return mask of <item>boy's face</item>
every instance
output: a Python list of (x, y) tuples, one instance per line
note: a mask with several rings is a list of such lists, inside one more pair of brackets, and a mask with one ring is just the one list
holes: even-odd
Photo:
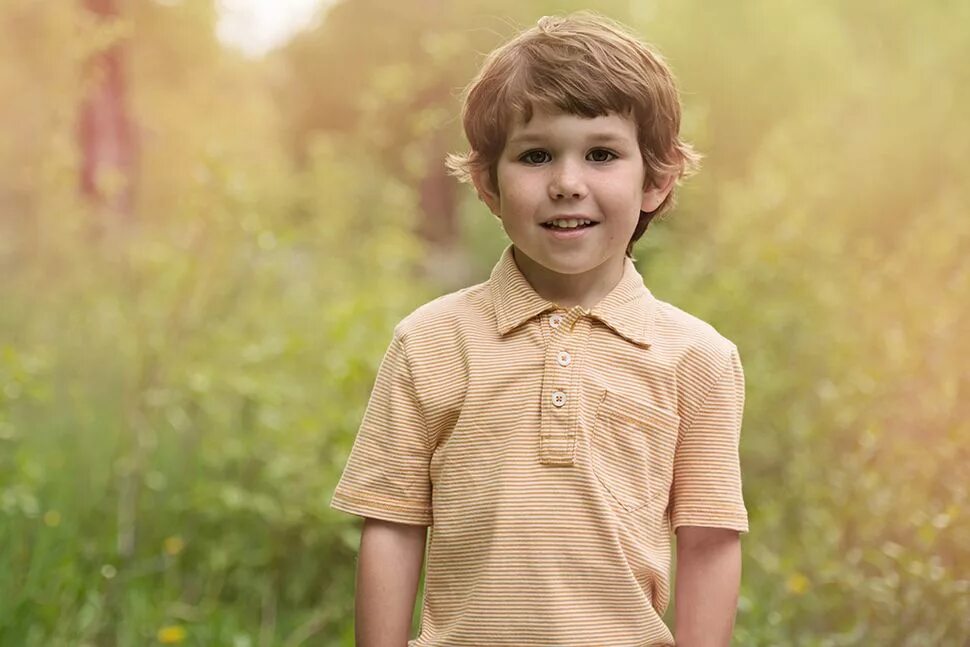
[[(642, 211), (654, 211), (673, 187), (673, 177), (666, 178), (661, 187), (651, 185), (645, 189), (645, 168), (638, 145), (636, 124), (629, 118), (615, 114), (590, 119), (570, 114), (536, 110), (528, 124), (519, 118), (513, 125), (497, 165), (498, 190), (490, 186), (486, 174), (473, 176), (476, 188), (493, 213), (501, 218), (504, 228), (515, 247), (536, 263), (557, 274), (578, 274), (598, 270), (614, 272), (620, 266)], [(580, 219), (589, 220), (592, 224), (575, 226)]]

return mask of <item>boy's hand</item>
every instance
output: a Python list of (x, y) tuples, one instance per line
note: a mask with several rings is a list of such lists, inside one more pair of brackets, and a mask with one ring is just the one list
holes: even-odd
[(741, 557), (739, 532), (729, 529), (689, 526), (680, 526), (677, 531), (677, 554), (675, 598), (676, 647), (725, 647), (730, 644), (738, 600), (741, 572)]
[(356, 584), (355, 640), (357, 647), (406, 647), (409, 638), (416, 595), (424, 554), (427, 532), (427, 526), (400, 524), (366, 517), (361, 537)]

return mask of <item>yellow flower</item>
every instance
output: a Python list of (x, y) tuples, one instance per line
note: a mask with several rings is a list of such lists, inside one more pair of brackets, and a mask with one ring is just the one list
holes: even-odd
[(186, 631), (183, 626), (173, 625), (160, 628), (157, 633), (157, 638), (160, 643), (165, 644), (177, 644), (183, 642), (186, 636)]
[(56, 527), (60, 524), (61, 520), (61, 514), (55, 510), (51, 510), (46, 512), (43, 518), (45, 524), (49, 527)]
[(787, 578), (786, 587), (788, 591), (796, 595), (800, 595), (806, 591), (810, 584), (810, 582), (806, 576), (799, 572), (794, 572)]
[(164, 552), (170, 556), (174, 556), (180, 553), (185, 548), (185, 542), (179, 535), (174, 535), (166, 538), (163, 543)]

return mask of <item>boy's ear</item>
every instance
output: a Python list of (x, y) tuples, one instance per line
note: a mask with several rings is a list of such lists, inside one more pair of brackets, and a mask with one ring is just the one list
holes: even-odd
[(641, 211), (649, 213), (655, 211), (666, 198), (674, 186), (677, 178), (676, 174), (670, 174), (659, 178), (655, 181), (651, 181), (644, 191), (641, 207)]
[(482, 170), (472, 170), (471, 175), (472, 181), (480, 200), (484, 202), (495, 216), (501, 217), (499, 197), (497, 193), (491, 185), (490, 175), (488, 169)]

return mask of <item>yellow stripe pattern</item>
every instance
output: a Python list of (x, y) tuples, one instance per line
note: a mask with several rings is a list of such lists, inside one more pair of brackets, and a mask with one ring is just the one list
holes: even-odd
[(513, 646), (565, 647), (674, 645), (662, 618), (670, 597), (669, 575), (672, 531), (681, 525), (712, 526), (748, 532), (747, 515), (742, 496), (738, 446), (744, 400), (744, 378), (737, 347), (705, 322), (653, 296), (628, 258), (619, 284), (594, 308), (562, 308), (538, 295), (518, 269), (509, 244), (486, 282), (443, 296), (416, 309), (397, 325), (378, 372), (356, 440), (330, 506), (360, 516), (430, 526), (421, 630), (408, 647)]

